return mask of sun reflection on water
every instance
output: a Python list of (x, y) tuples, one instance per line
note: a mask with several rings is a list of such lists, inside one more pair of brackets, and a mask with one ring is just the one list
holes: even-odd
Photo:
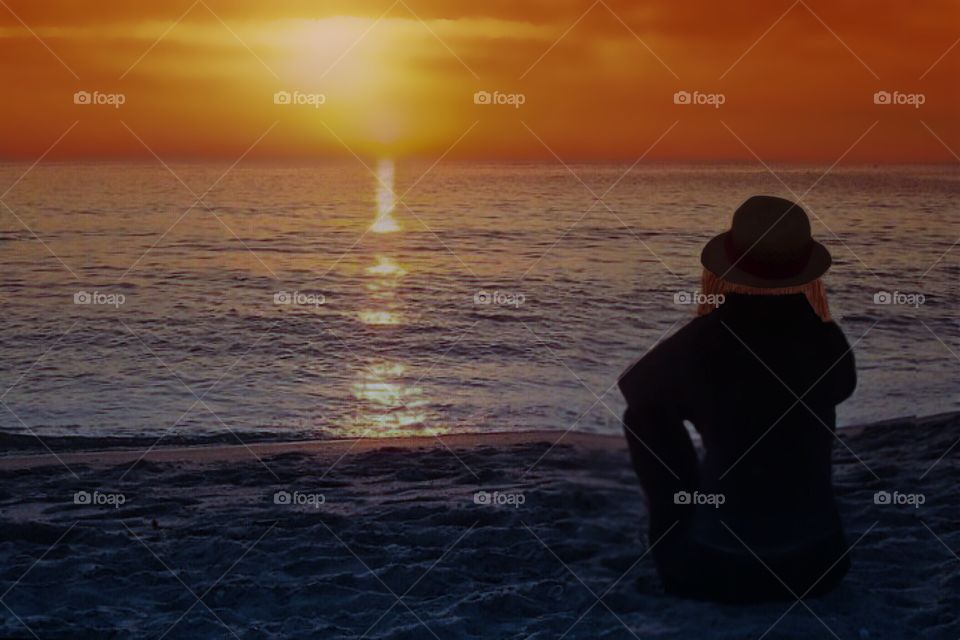
[(377, 217), (369, 229), (376, 233), (390, 233), (400, 231), (400, 226), (392, 214), (396, 205), (396, 198), (394, 190), (394, 162), (390, 159), (382, 159), (378, 162), (377, 173)]
[(362, 311), (358, 314), (361, 321), (365, 324), (372, 326), (380, 326), (397, 325), (401, 323), (401, 318), (398, 313), (390, 311)]
[(399, 308), (399, 302), (396, 290), (400, 280), (407, 272), (404, 268), (388, 256), (378, 255), (376, 264), (365, 268), (366, 273), (375, 277), (368, 281), (365, 286), (370, 295), (369, 300), (375, 308), (358, 311), (358, 316), (361, 322), (369, 326), (388, 326), (401, 324), (402, 318)]
[[(362, 368), (352, 390), (357, 407), (352, 428), (360, 436), (439, 435), (447, 430), (431, 426), (433, 418), (428, 409), (430, 402), (417, 382), (411, 384), (403, 380), (408, 375), (406, 364), (392, 359), (384, 359)], [(382, 238), (375, 241), (374, 262), (363, 270), (366, 276), (367, 308), (358, 312), (359, 321), (376, 332), (371, 339), (393, 341), (404, 326), (400, 283), (408, 271), (395, 257), (388, 255), (390, 247), (396, 244), (395, 236), (388, 241)], [(400, 232), (401, 228), (392, 215), (395, 205), (395, 196), (393, 191), (394, 167), (392, 160), (381, 160), (378, 165), (377, 204), (376, 218), (369, 230), (379, 233)]]
[(353, 391), (358, 404), (358, 413), (355, 426), (363, 430), (364, 435), (381, 437), (410, 435), (414, 433), (419, 435), (440, 434), (439, 430), (426, 427), (428, 418), (427, 407), (429, 403), (420, 386), (404, 384), (398, 381), (405, 374), (406, 368), (400, 363), (383, 361), (364, 370)]
[(401, 277), (407, 273), (405, 269), (388, 256), (377, 255), (377, 264), (366, 268), (366, 272), (372, 275)]

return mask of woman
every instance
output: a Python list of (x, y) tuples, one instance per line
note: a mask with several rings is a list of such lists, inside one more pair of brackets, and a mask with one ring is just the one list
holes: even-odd
[[(797, 204), (776, 197), (754, 196), (738, 207), (730, 230), (712, 239), (702, 251), (703, 285), (698, 316), (624, 372), (618, 384), (628, 404), (624, 422), (632, 460), (649, 503), (652, 552), (667, 591), (676, 595), (732, 602), (792, 599), (821, 594), (835, 587), (850, 567), (832, 485), (831, 456), (835, 427), (835, 406), (851, 395), (857, 383), (853, 355), (841, 329), (831, 321), (821, 277), (832, 263), (827, 249), (812, 239), (808, 217)], [(684, 423), (689, 421), (702, 437), (705, 455), (699, 460)]]

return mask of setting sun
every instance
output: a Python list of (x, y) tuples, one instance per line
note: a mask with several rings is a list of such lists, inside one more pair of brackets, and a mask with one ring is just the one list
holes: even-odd
[[(233, 159), (246, 152), (253, 158), (313, 158), (356, 154), (366, 157), (406, 157), (425, 154), (470, 159), (544, 160), (554, 158), (593, 160), (636, 159), (674, 123), (678, 124), (647, 156), (649, 160), (753, 160), (753, 152), (768, 160), (830, 162), (857, 138), (850, 130), (879, 121), (878, 130), (851, 151), (850, 159), (865, 162), (933, 162), (953, 160), (960, 98), (955, 81), (960, 63), (954, 44), (960, 8), (947, 0), (922, 0), (919, 6), (887, 7), (888, 17), (865, 16), (835, 4), (740, 7), (703, 3), (679, 11), (665, 0), (638, 5), (626, 2), (539, 4), (390, 3), (334, 1), (321, 10), (301, 0), (268, 8), (252, 2), (183, 4), (167, 0), (144, 7), (109, 4), (79, 7), (65, 0), (38, 3), (11, 2), (13, 12), (0, 11), (1, 68), (10, 81), (3, 108), (11, 127), (1, 153), (10, 159), (38, 157), (75, 120), (78, 125), (50, 151), (50, 158), (153, 157), (131, 131), (161, 157)], [(876, 93), (924, 92), (921, 125), (916, 110), (873, 102)], [(123, 96), (122, 107), (78, 109), (70, 98), (76, 91)], [(721, 110), (697, 103), (678, 111), (672, 97), (682, 92), (725, 96)], [(901, 21), (925, 32), (925, 37), (900, 47), (893, 26)], [(308, 100), (277, 105), (270, 98), (279, 91), (314, 96)], [(486, 103), (474, 98), (483, 92), (508, 99)], [(709, 43), (693, 39), (698, 33), (713, 33)]]

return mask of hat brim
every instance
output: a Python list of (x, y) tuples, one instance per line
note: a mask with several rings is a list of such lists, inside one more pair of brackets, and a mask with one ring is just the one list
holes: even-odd
[(729, 231), (712, 238), (706, 245), (701, 252), (701, 262), (703, 266), (724, 280), (732, 283), (759, 288), (778, 288), (804, 285), (822, 276), (831, 267), (832, 259), (826, 247), (816, 241), (812, 241), (812, 250), (804, 267), (796, 274), (781, 278), (765, 277), (743, 270), (739, 264), (732, 261), (727, 254), (725, 244)]

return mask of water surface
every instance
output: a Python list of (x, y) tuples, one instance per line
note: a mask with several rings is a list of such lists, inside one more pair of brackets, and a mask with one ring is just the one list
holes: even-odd
[[(692, 316), (692, 307), (675, 303), (675, 293), (696, 290), (702, 243), (727, 226), (731, 211), (750, 194), (792, 195), (773, 175), (757, 167), (572, 165), (577, 178), (561, 165), (503, 165), (376, 160), (299, 166), (172, 164), (173, 173), (155, 164), (43, 164), (16, 182), (28, 165), (0, 165), (0, 184), (13, 185), (0, 208), (0, 293), (4, 316), (0, 331), (0, 432), (18, 434), (188, 438), (231, 433), (286, 438), (536, 429), (617, 432), (623, 404), (613, 384), (622, 368)], [(833, 311), (855, 346), (861, 385), (840, 411), (841, 424), (960, 409), (958, 288), (958, 200), (960, 173), (948, 167), (836, 168), (821, 180), (823, 167), (774, 168), (796, 194), (814, 214), (814, 233), (835, 255), (828, 281)], [(924, 294), (924, 305), (875, 305), (874, 294), (879, 290)], [(75, 304), (77, 292), (85, 292), (99, 304)]]

